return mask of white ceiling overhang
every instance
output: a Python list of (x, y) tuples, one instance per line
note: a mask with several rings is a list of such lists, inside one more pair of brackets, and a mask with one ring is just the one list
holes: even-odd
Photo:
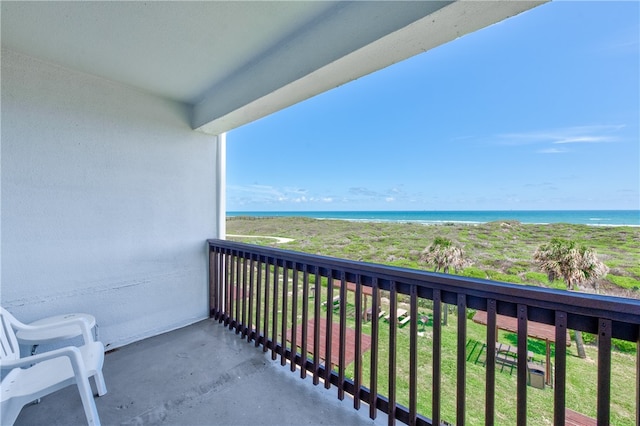
[(1, 1), (2, 46), (67, 67), (132, 86), (140, 90), (190, 105), (192, 113), (192, 128), (217, 135), (372, 72), (539, 5), (544, 1), (337, 1), (274, 2), (270, 1), (200, 2), (181, 1), (135, 2), (21, 2)]

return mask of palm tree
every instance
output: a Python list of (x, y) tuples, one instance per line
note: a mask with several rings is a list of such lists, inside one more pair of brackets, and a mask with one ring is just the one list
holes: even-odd
[[(439, 272), (441, 269), (443, 273), (449, 273), (449, 268), (453, 267), (456, 272), (457, 272), (459, 268), (463, 268), (466, 264), (464, 257), (464, 251), (460, 248), (454, 245), (451, 240), (444, 238), (436, 237), (432, 244), (423, 251), (420, 256), (420, 261), (429, 264), (435, 265), (434, 272)], [(443, 323), (447, 326), (448, 318), (448, 310), (445, 304)]]
[[(574, 290), (576, 286), (592, 283), (598, 288), (596, 281), (606, 275), (610, 269), (598, 259), (595, 250), (583, 246), (578, 247), (575, 241), (553, 238), (549, 244), (542, 245), (534, 252), (534, 260), (547, 275), (550, 283), (558, 278), (562, 279), (567, 286), (568, 290)], [(579, 358), (586, 358), (581, 332), (576, 330), (575, 338)]]
[(444, 238), (436, 237), (433, 243), (421, 253), (420, 260), (425, 263), (435, 265), (434, 272), (438, 272), (441, 270), (445, 273), (449, 273), (449, 268), (453, 267), (456, 272), (460, 268), (464, 267), (466, 263), (464, 259), (464, 252), (461, 248), (454, 246), (451, 240)]

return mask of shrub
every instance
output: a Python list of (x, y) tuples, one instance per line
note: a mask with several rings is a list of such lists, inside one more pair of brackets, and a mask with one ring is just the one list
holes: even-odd
[[(636, 353), (636, 343), (618, 339), (612, 339), (612, 345), (613, 349), (619, 352), (628, 353)], [(583, 340), (585, 344), (592, 345), (597, 345), (597, 338), (595, 334), (587, 333), (583, 333)], [(574, 338), (572, 330), (571, 334), (571, 338)]]
[(626, 341), (618, 339), (612, 339), (612, 344), (614, 348), (620, 352), (629, 353), (636, 353), (637, 348), (637, 344), (633, 342)]

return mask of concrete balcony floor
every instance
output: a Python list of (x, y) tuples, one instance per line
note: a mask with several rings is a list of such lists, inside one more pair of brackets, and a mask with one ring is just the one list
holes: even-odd
[[(292, 373), (289, 368), (271, 360), (270, 351), (266, 354), (216, 321), (205, 320), (190, 326), (132, 344), (107, 354), (103, 370), (108, 390), (106, 395), (95, 399), (102, 425), (211, 425), (250, 425), (257, 424), (290, 425), (381, 425), (387, 423), (387, 416), (379, 411), (376, 421), (368, 419), (368, 406), (364, 403), (359, 411), (353, 409), (353, 401), (347, 396), (343, 402), (337, 399), (337, 388), (324, 389), (323, 385), (313, 386), (311, 378), (300, 379), (299, 372)], [(41, 403), (25, 406), (15, 425), (79, 425), (86, 424), (77, 387), (73, 385), (41, 399)]]

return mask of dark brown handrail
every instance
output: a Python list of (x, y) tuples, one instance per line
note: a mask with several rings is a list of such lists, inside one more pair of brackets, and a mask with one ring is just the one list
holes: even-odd
[[(376, 409), (388, 413), (390, 425), (397, 419), (408, 424), (428, 425), (441, 423), (441, 376), (442, 313), (440, 301), (458, 308), (457, 371), (456, 388), (457, 424), (463, 424), (465, 419), (466, 313), (469, 309), (487, 311), (487, 332), (485, 422), (493, 425), (495, 408), (496, 314), (518, 318), (517, 424), (525, 424), (527, 408), (527, 324), (531, 321), (553, 325), (556, 331), (556, 343), (564, 347), (567, 329), (578, 330), (598, 335), (598, 424), (608, 424), (610, 417), (610, 400), (611, 354), (613, 338), (639, 343), (640, 327), (640, 300), (630, 299), (524, 286), (353, 261), (221, 240), (209, 240), (210, 315), (272, 354), (274, 361), (279, 354), (282, 365), (290, 362), (292, 372), (300, 366), (302, 378), (309, 371), (315, 385), (324, 380), (326, 389), (336, 385), (341, 400), (347, 392), (354, 396), (354, 408), (360, 408), (360, 401), (370, 404), (370, 418), (376, 418)], [(417, 330), (418, 302), (422, 298), (433, 302), (433, 374), (431, 419), (416, 412), (417, 384)], [(397, 364), (395, 344), (400, 323), (395, 314), (399, 295), (408, 296), (410, 313), (409, 408), (396, 403)], [(389, 342), (378, 342), (380, 302), (374, 295), (371, 308), (370, 382), (363, 384), (361, 356), (363, 352), (361, 298), (366, 286), (376, 295), (382, 290), (389, 292)], [(554, 424), (563, 426), (565, 419), (566, 367), (566, 351), (555, 351)], [(347, 283), (354, 283), (356, 291), (355, 340), (347, 343)], [(388, 345), (388, 389), (379, 389), (378, 370), (382, 366), (378, 354), (382, 345)], [(346, 378), (346, 347), (350, 343), (355, 347), (354, 380)], [(321, 317), (321, 279), (326, 282), (326, 319)], [(636, 420), (640, 403), (640, 384), (636, 390)], [(297, 303), (300, 282), (302, 286), (302, 313)], [(636, 377), (640, 377), (640, 361), (636, 361)], [(338, 320), (334, 322), (332, 310), (337, 309)], [(299, 341), (296, 333), (298, 327), (303, 331)], [(339, 302), (333, 305), (337, 289)], [(321, 342), (321, 328), (325, 333)]]

